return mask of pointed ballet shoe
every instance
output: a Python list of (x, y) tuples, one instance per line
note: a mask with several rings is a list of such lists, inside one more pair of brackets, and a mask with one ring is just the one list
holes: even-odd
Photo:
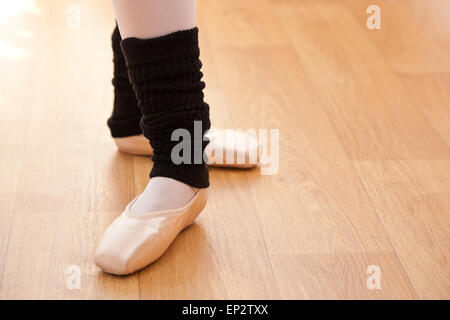
[(149, 143), (148, 139), (142, 134), (138, 135), (134, 135), (125, 137), (120, 137), (114, 138), (115, 143), (119, 151), (129, 154), (136, 155), (150, 156), (153, 155), (153, 150)]
[[(210, 166), (247, 169), (255, 167), (258, 163), (259, 159), (259, 152), (260, 148), (257, 139), (243, 132), (230, 130), (228, 134), (222, 129), (211, 128), (206, 136), (210, 139), (210, 143), (206, 146), (205, 151), (208, 158), (207, 164)], [(119, 151), (129, 154), (136, 155), (149, 156), (153, 155), (153, 151), (147, 139), (142, 135), (134, 135), (134, 136), (115, 138), (114, 139)], [(227, 139), (233, 139), (229, 145), (234, 149), (232, 159), (226, 159), (227, 147)]]
[(186, 206), (178, 209), (153, 212), (137, 216), (130, 213), (130, 208), (137, 198), (127, 205), (124, 211), (106, 230), (96, 250), (94, 259), (94, 263), (104, 271), (104, 272), (117, 275), (124, 275), (132, 273), (145, 267), (158, 259), (167, 249), (181, 231), (190, 226), (206, 205), (207, 195), (207, 189), (200, 189)]
[[(260, 147), (256, 138), (242, 131), (230, 130), (224, 130), (213, 128), (211, 128), (207, 135), (211, 142), (205, 147), (205, 153), (208, 158), (207, 164), (210, 166), (235, 168), (246, 169), (253, 168), (258, 164)], [(231, 151), (231, 156), (227, 156), (227, 152)]]

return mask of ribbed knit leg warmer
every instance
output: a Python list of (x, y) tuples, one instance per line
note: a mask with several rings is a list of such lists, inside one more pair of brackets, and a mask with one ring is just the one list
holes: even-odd
[(107, 122), (113, 138), (125, 137), (142, 134), (142, 130), (140, 127), (140, 122), (142, 115), (141, 110), (138, 106), (138, 102), (136, 96), (129, 79), (125, 61), (120, 44), (121, 38), (118, 27), (116, 25), (111, 37), (113, 53), (114, 74), (112, 82), (114, 89), (114, 102), (112, 115), (110, 117)]
[[(203, 75), (200, 70), (202, 65), (199, 59), (198, 32), (197, 28), (187, 30), (179, 31), (160, 37), (148, 39), (129, 38), (122, 40), (121, 45), (125, 58), (129, 76), (138, 100), (143, 116), (141, 122), (141, 127), (145, 136), (149, 139), (154, 151), (154, 164), (150, 177), (158, 176), (172, 178), (197, 188), (204, 188), (209, 186), (208, 170), (202, 156), (198, 156), (195, 146), (201, 146), (202, 153), (208, 142), (203, 140), (204, 132), (210, 128), (209, 107), (203, 100), (203, 91), (205, 84), (201, 79)], [(185, 129), (190, 133), (191, 145), (191, 160), (189, 164), (183, 163), (178, 165), (172, 162), (171, 156), (172, 148), (180, 142), (171, 140), (172, 132), (177, 129)], [(194, 134), (194, 121), (198, 121), (202, 124), (200, 134)]]

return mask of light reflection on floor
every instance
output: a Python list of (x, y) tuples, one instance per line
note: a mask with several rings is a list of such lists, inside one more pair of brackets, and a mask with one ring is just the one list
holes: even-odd
[[(15, 26), (11, 21), (13, 19), (21, 16), (30, 14), (35, 15), (40, 15), (41, 13), (34, 0), (17, 0), (13, 1), (5, 0), (0, 0), (0, 24), (3, 30), (12, 33), (7, 36), (29, 38), (33, 36), (33, 32), (20, 27)], [(0, 58), (22, 58), (27, 55), (26, 51), (17, 47), (4, 39), (3, 34), (0, 38)]]
[(40, 14), (40, 11), (36, 5), (34, 0), (17, 0), (13, 1), (7, 0), (0, 0), (0, 22), (3, 22), (17, 16), (24, 14), (36, 14), (36, 15)]

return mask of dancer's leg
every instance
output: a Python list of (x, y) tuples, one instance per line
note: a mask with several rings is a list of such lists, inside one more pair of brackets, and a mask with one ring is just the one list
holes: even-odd
[[(114, 221), (106, 231), (96, 250), (95, 263), (105, 271), (116, 274), (127, 274), (144, 267), (157, 259), (162, 255), (179, 232), (191, 224), (205, 206), (206, 200), (206, 189), (209, 185), (208, 170), (203, 159), (203, 152), (207, 143), (203, 141), (203, 135), (210, 126), (209, 107), (203, 100), (203, 92), (204, 84), (201, 80), (198, 40), (198, 29), (193, 27), (195, 23), (195, 0), (114, 0), (119, 28), (123, 30), (121, 46), (123, 51), (130, 79), (143, 115), (141, 125), (144, 134), (151, 142), (154, 152), (154, 164), (150, 175), (151, 179), (144, 192), (124, 210), (121, 216)], [(177, 129), (190, 133), (188, 140), (191, 144), (189, 161), (178, 165), (172, 159), (171, 152), (178, 141), (171, 141), (172, 133)], [(197, 130), (200, 122), (201, 129)]]
[(209, 107), (204, 103), (202, 90), (204, 86), (201, 77), (197, 33), (195, 26), (195, 0), (113, 0), (117, 20), (122, 39), (122, 46), (129, 72), (143, 115), (141, 126), (146, 137), (150, 140), (154, 150), (154, 167), (151, 174), (152, 178), (144, 191), (131, 208), (132, 213), (139, 214), (159, 210), (181, 207), (193, 197), (197, 189), (208, 186), (208, 175), (205, 163), (174, 166), (170, 157), (172, 147), (177, 143), (170, 140), (173, 130), (180, 128), (186, 129), (193, 134), (194, 120), (202, 121), (203, 132), (209, 128)]
[(112, 136), (119, 150), (125, 153), (143, 155), (152, 155), (153, 151), (147, 140), (143, 135), (140, 126), (140, 121), (142, 117), (141, 109), (138, 106), (138, 102), (127, 72), (126, 64), (120, 44), (122, 39), (118, 28), (116, 24), (111, 37), (113, 56), (113, 66), (114, 70), (112, 82), (114, 89), (114, 100), (112, 113), (107, 122), (109, 128)]
[(140, 120), (142, 116), (135, 93), (129, 80), (125, 61), (120, 44), (122, 39), (117, 26), (116, 26), (112, 33), (111, 40), (113, 55), (113, 64), (114, 70), (112, 82), (114, 89), (114, 100), (112, 113), (107, 122), (111, 132), (112, 137), (121, 141), (128, 137), (141, 135), (142, 131), (140, 127)]
[[(147, 140), (141, 133), (139, 122), (141, 112), (137, 105), (137, 100), (128, 76), (122, 51), (120, 47), (121, 35), (125, 37), (149, 38), (166, 34), (174, 31), (192, 28), (195, 26), (195, 0), (168, 0), (164, 1), (154, 0), (133, 0), (132, 5), (122, 1), (115, 1), (114, 3), (121, 28), (120, 33), (117, 27), (114, 31), (112, 39), (114, 56), (114, 77), (113, 82), (115, 89), (115, 96), (113, 113), (108, 122), (111, 132), (120, 151), (131, 154), (142, 155), (152, 155), (153, 151)], [(212, 156), (212, 150), (223, 150), (223, 159), (233, 144), (224, 145), (225, 141), (215, 140), (215, 133), (219, 136), (224, 134), (221, 130), (215, 129), (208, 136), (212, 141), (206, 150), (209, 160), (208, 164), (221, 166), (245, 168), (250, 168), (256, 165), (256, 162), (247, 161), (243, 163), (218, 163), (214, 161), (217, 156)], [(237, 158), (250, 159), (250, 154), (257, 153), (257, 142), (249, 136), (242, 134), (232, 136), (237, 139), (235, 143), (241, 145), (246, 145), (245, 149), (236, 149), (230, 150), (235, 153)]]
[(123, 0), (113, 0), (113, 4), (121, 35), (123, 39), (131, 37), (135, 37), (141, 39), (153, 38), (165, 35), (181, 30), (185, 30), (194, 28), (196, 24), (196, 0), (135, 0), (131, 1)]

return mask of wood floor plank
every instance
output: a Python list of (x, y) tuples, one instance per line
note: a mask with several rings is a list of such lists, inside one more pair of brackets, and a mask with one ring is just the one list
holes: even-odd
[(448, 266), (450, 239), (449, 231), (450, 227), (449, 211), (450, 199), (450, 160), (436, 160), (434, 161), (404, 161), (372, 162), (366, 161), (356, 162), (361, 177), (380, 218), (390, 237), (397, 253), (414, 286), (419, 297), (423, 299), (450, 299), (450, 274)]
[[(450, 53), (450, 45), (447, 40), (450, 35), (450, 23), (448, 19), (448, 13), (450, 9), (450, 3), (445, 0), (429, 0), (425, 6), (423, 0), (379, 0), (375, 2), (371, 0), (318, 0), (270, 0), (274, 6), (282, 5), (295, 7), (299, 5), (306, 6), (345, 6), (351, 13), (364, 36), (374, 44), (379, 50), (380, 54), (395, 73), (412, 75), (440, 73), (448, 73), (450, 69), (450, 63), (448, 57)], [(367, 21), (374, 12), (367, 13), (367, 9), (374, 4), (380, 8), (380, 16), (381, 28), (370, 30), (367, 26)], [(319, 16), (310, 16), (315, 20)], [(298, 32), (302, 29), (296, 29), (292, 32)], [(339, 15), (337, 10), (334, 15)], [(336, 30), (341, 29), (337, 26)]]
[[(4, 275), (4, 279), (0, 293), (0, 297), (12, 299), (139, 299), (139, 291), (138, 274), (121, 278), (105, 274), (98, 270), (94, 265), (92, 259), (96, 245), (100, 239), (102, 232), (120, 212), (81, 212), (77, 213), (59, 212), (43, 212), (32, 214), (25, 212), (16, 212), (11, 233)], [(80, 267), (80, 288), (76, 290), (66, 284), (71, 278), (68, 268), (73, 265)]]
[(367, 37), (362, 28), (343, 5), (300, 5), (294, 6), (277, 6), (277, 11), (283, 24), (310, 79), (346, 151), (350, 158), (356, 160), (425, 159), (450, 158), (450, 150), (437, 131), (433, 128), (420, 108), (406, 91), (402, 84), (387, 64), (377, 49)]
[[(283, 299), (416, 299), (417, 297), (412, 286), (395, 253), (353, 253), (347, 254), (299, 255), (272, 255), (271, 258), (273, 262), (275, 275), (280, 289), (280, 293)], [(379, 288), (366, 286), (369, 278), (375, 276), (373, 269), (368, 269), (371, 265), (380, 269)]]
[[(450, 275), (448, 269), (450, 186), (449, 79), (448, 0), (379, 1), (383, 29), (370, 31), (365, 26), (369, 1), (337, 0), (260, 0), (257, 5), (251, 0), (198, 0), (201, 54), (205, 72), (206, 100), (210, 105), (213, 126), (220, 128), (279, 129), (280, 170), (274, 175), (262, 175), (259, 168), (245, 171), (212, 168), (208, 205), (193, 226), (182, 232), (159, 261), (131, 276), (117, 277), (103, 273), (93, 264), (94, 250), (104, 230), (118, 216), (129, 201), (146, 187), (152, 163), (148, 157), (131, 156), (117, 152), (106, 125), (113, 101), (110, 35), (115, 24), (111, 3), (97, 1), (40, 0), (12, 3), (0, 8), (0, 148), (0, 299), (157, 299), (343, 299), (438, 299), (450, 298)], [(381, 290), (369, 290), (366, 285), (368, 265), (381, 266)], [(67, 268), (72, 265), (80, 266), (81, 289), (69, 290)], [(80, 26), (68, 28), (69, 6), (80, 8)]]
[(196, 221), (194, 225), (181, 233), (163, 256), (156, 262), (140, 272), (140, 290), (142, 299), (278, 299), (278, 292), (256, 212), (256, 208), (252, 202), (245, 174), (238, 171), (228, 171), (224, 169), (211, 169), (211, 184), (207, 206)]
[[(0, 136), (9, 138), (2, 140), (0, 156), (0, 206), (1, 210), (0, 219), (0, 289), (1, 287), (4, 264), (8, 248), (10, 228), (13, 217), (14, 211), (17, 187), (19, 183), (24, 159), (25, 141), (29, 134), (26, 124), (22, 119), (26, 116), (26, 110), (27, 102), (24, 96), (13, 90), (12, 89), (17, 82), (7, 83), (2, 80), (0, 88), (1, 92), (12, 92), (7, 95), (2, 95), (0, 103)], [(26, 71), (29, 65), (24, 65), (23, 59), (15, 59), (1, 69), (7, 72), (13, 72), (13, 70), (19, 70), (19, 81), (24, 81)], [(14, 100), (15, 108), (8, 107)], [(22, 132), (11, 136), (11, 132)]]
[[(29, 99), (41, 100), (44, 94), (43, 87), (36, 82), (31, 85), (29, 80), (29, 71), (34, 65), (33, 57), (36, 52), (36, 42), (30, 37), (30, 32), (11, 32), (11, 28), (1, 28), (0, 35), (0, 72), (3, 76), (0, 82), (0, 134), (2, 138), (0, 149), (0, 248), (0, 289), (2, 285), (2, 279), (9, 242), (11, 224), (13, 220), (17, 188), (21, 180), (23, 164), (25, 156), (24, 152), (27, 147), (27, 141), (30, 136), (29, 125), (26, 120), (29, 114)], [(0, 22), (2, 26), (7, 22), (12, 26), (27, 24), (27, 19), (21, 15), (14, 15), (9, 17), (5, 16)], [(31, 5), (22, 9), (28, 13), (35, 13), (36, 8)], [(30, 84), (27, 88), (27, 94), (16, 88), (20, 88), (25, 84)], [(11, 74), (15, 77), (5, 77)]]
[[(9, 130), (14, 126), (16, 146), (23, 149), (18, 155), (10, 154), (22, 166), (20, 176), (10, 181), (14, 199), (14, 215), (11, 221), (7, 251), (1, 258), (5, 265), (1, 293), (3, 297), (15, 298), (139, 298), (137, 275), (123, 281), (99, 273), (93, 262), (94, 248), (103, 230), (120, 212), (133, 195), (133, 174), (131, 157), (116, 152), (105, 125), (112, 101), (111, 84), (111, 52), (101, 49), (110, 46), (108, 37), (104, 37), (105, 29), (112, 30), (113, 22), (107, 23), (103, 19), (103, 27), (89, 34), (83, 33), (83, 24), (78, 31), (67, 28), (59, 12), (65, 12), (68, 3), (59, 2), (55, 7), (51, 1), (39, 3), (39, 21), (26, 20), (36, 27), (32, 32), (33, 40), (31, 47), (23, 47), (27, 53), (22, 62), (26, 67), (16, 69), (17, 80), (23, 79), (27, 90), (2, 91), (9, 107), (14, 110), (13, 101), (23, 103), (19, 95), (25, 92), (26, 102), (20, 110), (22, 117), (11, 123)], [(81, 290), (69, 290), (66, 285), (65, 272), (70, 265), (78, 265), (81, 270)], [(98, 9), (84, 2), (80, 5), (87, 10), (83, 21), (87, 32), (88, 25), (97, 23), (100, 17), (87, 14)], [(16, 117), (16, 112), (8, 111), (9, 117)], [(104, 39), (99, 42), (98, 35)], [(25, 124), (23, 132), (21, 123)], [(5, 64), (11, 67), (15, 64)]]
[[(288, 47), (267, 48), (258, 46), (254, 48), (222, 48), (214, 52), (221, 62), (220, 66), (222, 81), (225, 89), (228, 105), (234, 106), (233, 121), (238, 127), (245, 128), (279, 129), (280, 135), (279, 144), (280, 162), (278, 174), (263, 177), (258, 170), (247, 172), (249, 187), (261, 222), (269, 254), (288, 254), (388, 251), (392, 249), (382, 227), (361, 183), (358, 175), (344, 150), (326, 114), (321, 107), (307, 76), (292, 48)], [(252, 114), (246, 118), (244, 114)]]
[[(383, 0), (376, 1), (366, 0), (358, 1), (350, 0), (338, 1), (344, 3), (349, 8), (359, 25), (363, 26), (365, 35), (375, 44), (393, 71), (397, 73), (413, 75), (439, 73), (450, 73), (450, 44), (448, 40), (450, 36), (450, 23), (448, 16), (450, 9), (450, 3), (445, 0), (428, 0), (425, 6), (422, 0), (401, 0), (397, 1)], [(380, 8), (381, 29), (371, 30), (364, 28), (369, 15), (366, 11), (369, 6), (375, 4)]]
[(201, 16), (201, 20), (206, 26), (202, 32), (207, 33), (212, 46), (241, 46), (245, 47), (250, 45), (277, 45), (288, 44), (289, 41), (285, 34), (279, 21), (273, 14), (266, 14), (272, 11), (272, 7), (269, 0), (259, 0), (256, 6), (252, 1), (230, 0), (225, 1), (217, 0), (199, 0), (197, 5)]
[(409, 92), (414, 98), (416, 102), (421, 108), (429, 121), (450, 147), (450, 91), (447, 89), (450, 88), (450, 74), (431, 74), (429, 75), (406, 75), (399, 77)]

